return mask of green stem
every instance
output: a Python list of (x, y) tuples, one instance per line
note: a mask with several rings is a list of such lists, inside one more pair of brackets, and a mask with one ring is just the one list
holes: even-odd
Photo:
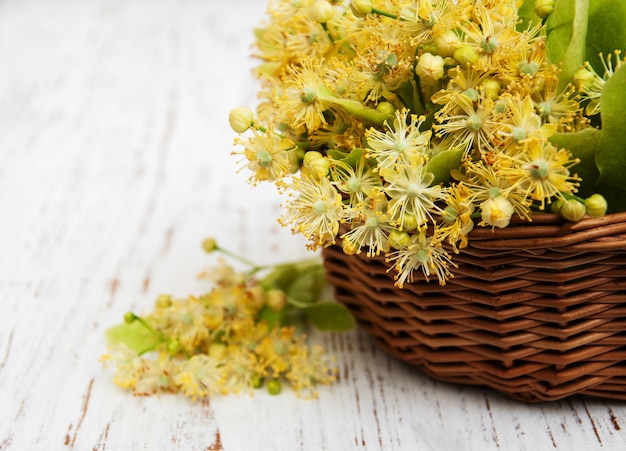
[[(167, 343), (172, 340), (160, 331), (156, 329), (142, 318), (134, 314), (133, 314), (135, 321), (139, 322), (139, 323), (158, 338), (161, 342), (154, 345), (142, 351), (137, 355), (142, 355), (147, 352), (154, 350), (159, 344), (163, 343)], [(191, 358), (191, 354), (181, 345), (181, 350), (183, 351), (187, 358)]]
[(387, 12), (376, 8), (372, 8), (371, 13), (390, 18), (394, 19), (398, 19), (398, 16), (392, 13)]

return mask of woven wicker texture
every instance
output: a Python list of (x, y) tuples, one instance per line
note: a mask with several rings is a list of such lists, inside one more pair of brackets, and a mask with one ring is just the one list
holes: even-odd
[(470, 233), (470, 245), (452, 258), (459, 266), (452, 271), (456, 275), (442, 288), (436, 281), (428, 283), (420, 278), (400, 289), (394, 286), (393, 275), (383, 257), (367, 258), (364, 253), (347, 257), (338, 245), (326, 248), (323, 252), (328, 281), (334, 285), (337, 299), (349, 307), (360, 325), (388, 352), (437, 379), (455, 383), (487, 386), (525, 402), (555, 400), (576, 394), (626, 400), (626, 212), (595, 219), (586, 219), (576, 224), (564, 223), (557, 215), (547, 214), (535, 215), (533, 223), (494, 230), (479, 228)]

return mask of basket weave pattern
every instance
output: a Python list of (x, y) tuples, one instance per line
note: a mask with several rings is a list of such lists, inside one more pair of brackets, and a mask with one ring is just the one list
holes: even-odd
[(626, 400), (626, 212), (574, 223), (564, 223), (557, 215), (547, 214), (534, 215), (532, 224), (520, 224), (497, 230), (479, 228), (470, 233), (469, 246), (452, 258), (459, 267), (452, 270), (455, 276), (443, 287), (419, 278), (401, 289), (394, 286), (393, 273), (383, 257), (368, 258), (362, 254), (350, 256), (344, 254), (339, 245), (326, 248), (323, 252), (328, 281), (334, 285), (337, 299), (349, 307), (360, 325), (388, 352), (437, 379), (455, 383), (489, 386), (516, 399), (527, 402), (555, 400), (578, 394)]

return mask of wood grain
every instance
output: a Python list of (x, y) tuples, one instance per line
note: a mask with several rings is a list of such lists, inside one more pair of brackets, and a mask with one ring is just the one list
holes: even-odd
[(105, 349), (103, 333), (128, 310), (147, 311), (158, 293), (185, 295), (206, 289), (195, 277), (212, 260), (199, 249), (203, 237), (216, 236), (222, 244), (261, 262), (292, 260), (307, 256), (302, 240), (276, 225), (280, 199), (271, 187), (249, 188), (230, 153), (233, 136), (226, 119), (231, 107), (255, 102), (255, 85), (250, 75), (251, 29), (260, 22), (265, 4), (259, 0), (232, 0), (227, 2), (160, 0), (27, 1), (7, 0), (0, 2), (0, 260), (0, 450), (137, 450), (449, 450), (626, 449), (626, 405), (618, 402), (576, 398), (551, 404), (526, 406), (486, 390), (435, 382), (377, 350), (362, 332), (312, 336), (336, 355), (340, 378), (338, 385), (322, 388), (319, 400), (302, 401), (287, 391), (275, 398), (261, 391), (253, 397), (219, 397), (198, 404), (176, 396), (137, 398), (115, 387), (97, 359)]

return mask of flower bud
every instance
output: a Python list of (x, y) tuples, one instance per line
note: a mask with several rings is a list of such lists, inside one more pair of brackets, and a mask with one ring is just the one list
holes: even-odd
[(373, 8), (373, 4), (372, 0), (350, 0), (350, 7), (353, 13), (357, 17), (363, 17), (371, 12)]
[(214, 342), (210, 344), (208, 351), (208, 355), (212, 358), (216, 360), (223, 360), (227, 352), (227, 348), (226, 344)]
[(444, 61), (442, 57), (438, 55), (434, 55), (430, 53), (425, 53), (420, 56), (415, 69), (416, 73), (421, 79), (435, 81), (441, 79), (444, 75)]
[(453, 58), (461, 64), (465, 65), (469, 63), (474, 64), (479, 61), (480, 57), (478, 53), (470, 46), (463, 46), (454, 51)]
[(282, 389), (282, 385), (280, 380), (278, 379), (273, 379), (267, 382), (267, 390), (270, 395), (277, 395), (281, 393)]
[(497, 80), (489, 78), (482, 81), (481, 85), (484, 89), (485, 96), (493, 100), (497, 100), (499, 96), (501, 85)]
[(503, 196), (500, 195), (493, 198), (488, 199), (480, 205), (482, 214), (481, 214), (483, 222), (494, 227), (503, 228), (509, 225), (511, 217), (515, 211), (513, 205)]
[(585, 68), (581, 68), (574, 73), (573, 78), (574, 83), (576, 87), (579, 91), (584, 89), (588, 89), (592, 87), (594, 83), (595, 79), (595, 74), (589, 70)]
[(266, 303), (268, 307), (272, 310), (276, 312), (281, 311), (285, 307), (287, 303), (287, 299), (286, 295), (283, 290), (276, 289), (272, 289), (267, 292), (266, 297)]
[(333, 6), (326, 0), (316, 0), (313, 4), (310, 9), (310, 15), (311, 19), (319, 23), (325, 23), (332, 19), (334, 12)]
[(417, 228), (419, 224), (418, 225), (417, 217), (414, 215), (409, 213), (405, 213), (402, 217), (403, 218), (402, 223), (402, 230), (408, 231), (413, 230)]
[(325, 176), (328, 174), (330, 167), (330, 161), (326, 158), (320, 153), (316, 151), (310, 151), (305, 153), (304, 157), (303, 168), (305, 173), (307, 173), (315, 178), (320, 178)]
[(550, 205), (550, 210), (552, 213), (559, 214), (560, 210), (563, 205), (564, 201), (563, 199), (558, 198), (557, 200), (553, 201)]
[(343, 252), (347, 255), (354, 255), (358, 253), (359, 249), (358, 245), (351, 240), (347, 237), (345, 237), (341, 239), (341, 244)]
[(443, 57), (451, 57), (454, 53), (462, 44), (462, 42), (458, 35), (452, 30), (447, 30), (440, 34), (434, 39), (434, 43), (437, 49), (437, 53)]
[(555, 4), (555, 0), (535, 0), (534, 8), (535, 12), (540, 18), (545, 19), (553, 12)]
[(175, 355), (179, 353), (182, 347), (180, 341), (176, 339), (170, 339), (172, 340), (168, 340), (166, 344), (166, 349), (169, 355)]
[(202, 246), (203, 250), (207, 253), (211, 253), (217, 249), (217, 244), (215, 239), (211, 238), (207, 238), (202, 242)]
[(391, 103), (387, 102), (381, 102), (376, 106), (377, 111), (390, 116), (394, 114), (395, 110), (394, 106)]
[(585, 198), (585, 203), (586, 211), (589, 216), (593, 218), (598, 218), (604, 216), (608, 208), (608, 204), (605, 198), (601, 195), (596, 193), (586, 199)]
[(410, 242), (410, 236), (407, 232), (396, 229), (392, 229), (389, 233), (388, 240), (389, 245), (393, 248), (397, 250), (406, 247)]
[(157, 297), (155, 303), (158, 309), (159, 308), (167, 308), (171, 306), (172, 302), (172, 295), (162, 294)]
[(266, 293), (264, 289), (258, 285), (247, 288), (246, 293), (246, 306), (254, 312), (258, 312), (265, 304), (266, 298)]
[(586, 208), (584, 204), (574, 199), (566, 199), (563, 203), (559, 211), (560, 216), (570, 222), (577, 222), (583, 218), (586, 212)]
[(229, 122), (231, 127), (235, 132), (239, 133), (243, 133), (249, 129), (253, 124), (254, 119), (254, 115), (253, 111), (249, 108), (244, 106), (235, 108), (230, 112), (229, 117)]
[(132, 312), (126, 312), (124, 316), (124, 321), (126, 324), (130, 324), (134, 322), (137, 318), (137, 316)]

